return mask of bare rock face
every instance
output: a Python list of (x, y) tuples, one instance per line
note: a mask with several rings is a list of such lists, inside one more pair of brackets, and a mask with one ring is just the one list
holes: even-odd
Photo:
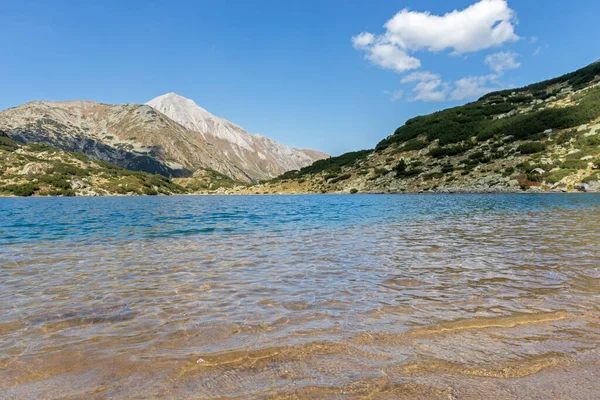
[(169, 93), (158, 97), (148, 102), (147, 104), (192, 131), (200, 133), (201, 137), (221, 152), (231, 162), (246, 172), (253, 178), (266, 179), (275, 177), (286, 171), (298, 169), (311, 164), (315, 161), (329, 157), (328, 155), (314, 150), (298, 149), (287, 146), (261, 135), (252, 135), (237, 125), (210, 113), (191, 100), (173, 93)]
[(17, 173), (20, 175), (25, 175), (30, 176), (40, 174), (46, 172), (46, 170), (50, 168), (51, 166), (50, 164), (46, 163), (34, 162), (32, 162), (27, 164)]

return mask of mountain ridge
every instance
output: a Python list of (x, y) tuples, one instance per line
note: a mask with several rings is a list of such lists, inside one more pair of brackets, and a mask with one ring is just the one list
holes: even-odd
[(155, 98), (146, 103), (148, 105), (189, 129), (200, 133), (204, 139), (221, 149), (233, 163), (248, 171), (262, 179), (273, 177), (285, 170), (297, 169), (306, 166), (319, 159), (328, 158), (326, 154), (313, 150), (291, 148), (261, 134), (250, 134), (238, 125), (220, 117), (216, 116), (199, 106), (192, 100), (171, 92)]
[(525, 190), (540, 191), (600, 191), (600, 63), (593, 63), (574, 72), (523, 87), (493, 92), (483, 96), (477, 101), (409, 119), (391, 135), (381, 140), (374, 149), (352, 152), (318, 161), (307, 167), (285, 173), (270, 182), (250, 188), (240, 188), (237, 193), (333, 193), (363, 192), (368, 193), (437, 192), (513, 192)]
[[(84, 100), (76, 100), (61, 102), (35, 100), (19, 106), (0, 111), (0, 129), (21, 143), (40, 142), (49, 144), (63, 150), (80, 152), (92, 158), (113, 163), (123, 168), (161, 174), (166, 176), (181, 177), (192, 176), (197, 170), (212, 170), (236, 180), (247, 182), (271, 178), (287, 170), (310, 164), (312, 160), (327, 157), (322, 153), (303, 150), (304, 158), (298, 162), (294, 160), (288, 165), (280, 159), (267, 158), (260, 160), (260, 150), (267, 152), (266, 147), (275, 142), (268, 138), (256, 139), (263, 143), (257, 150), (250, 148), (243, 154), (232, 157), (226, 152), (230, 146), (228, 140), (211, 135), (209, 131), (199, 132), (189, 129), (150, 106), (131, 103), (115, 105)], [(186, 98), (214, 121), (222, 124), (226, 121), (207, 112)], [(294, 152), (281, 157), (294, 157)]]

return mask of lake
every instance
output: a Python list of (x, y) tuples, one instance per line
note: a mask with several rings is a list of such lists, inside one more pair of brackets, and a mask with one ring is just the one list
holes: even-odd
[(135, 398), (330, 399), (597, 398), (600, 389), (600, 194), (423, 195), (208, 196), (0, 199), (0, 398)]

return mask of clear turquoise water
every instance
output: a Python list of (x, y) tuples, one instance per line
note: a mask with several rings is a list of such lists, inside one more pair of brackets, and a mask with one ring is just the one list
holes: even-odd
[(515, 195), (409, 195), (219, 196), (0, 199), (0, 398), (335, 398), (533, 398), (542, 389), (558, 398), (593, 398), (599, 391), (600, 361), (600, 195)]
[(87, 242), (140, 240), (156, 238), (202, 235), (242, 235), (257, 232), (293, 232), (299, 230), (324, 230), (373, 224), (397, 224), (407, 220), (428, 222), (440, 218), (459, 222), (461, 218), (475, 218), (490, 215), (521, 215), (529, 213), (541, 214), (559, 210), (586, 211), (600, 208), (600, 196), (594, 194), (512, 195), (371, 195), (349, 196), (332, 195), (306, 196), (212, 196), (64, 198), (0, 198), (0, 246), (51, 241)]

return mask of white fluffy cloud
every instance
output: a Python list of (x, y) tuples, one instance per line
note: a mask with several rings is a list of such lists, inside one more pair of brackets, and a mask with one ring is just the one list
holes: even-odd
[(400, 81), (403, 83), (416, 83), (412, 90), (415, 96), (410, 99), (412, 101), (427, 101), (425, 102), (452, 100), (464, 100), (477, 98), (491, 91), (498, 89), (500, 84), (498, 80), (500, 76), (495, 74), (491, 74), (482, 76), (471, 76), (460, 79), (450, 84), (443, 81), (440, 75), (426, 71), (417, 71), (406, 76)]
[(404, 77), (401, 81), (401, 83), (416, 83), (413, 89), (414, 96), (409, 100), (414, 101), (441, 101), (445, 100), (450, 89), (448, 84), (444, 83), (443, 82), (440, 75), (426, 71), (417, 71), (419, 72), (414, 72)]
[(387, 69), (392, 69), (399, 72), (403, 72), (405, 71), (419, 68), (421, 64), (419, 60), (409, 55), (394, 45), (381, 43), (370, 46), (366, 56), (367, 59), (380, 66)]
[(449, 88), (449, 84), (443, 83), (441, 79), (435, 79), (437, 80), (424, 81), (417, 83), (413, 89), (416, 94), (412, 101), (425, 101), (429, 102), (434, 101), (443, 101), (446, 99)]
[(497, 73), (501, 73), (506, 70), (514, 69), (519, 67), (520, 63), (516, 61), (518, 55), (515, 53), (506, 51), (508, 52), (500, 52), (496, 53), (486, 56), (485, 62), (491, 69)]
[(354, 47), (366, 53), (365, 57), (372, 62), (384, 68), (402, 72), (419, 68), (421, 64), (418, 59), (409, 54), (414, 51), (421, 50), (435, 51), (449, 50), (458, 54), (478, 51), (519, 39), (514, 30), (515, 18), (513, 10), (509, 8), (506, 0), (481, 0), (463, 10), (456, 10), (443, 15), (433, 15), (428, 12), (418, 12), (405, 9), (401, 11), (384, 24), (385, 33), (378, 35), (368, 32), (364, 32), (352, 38)]

